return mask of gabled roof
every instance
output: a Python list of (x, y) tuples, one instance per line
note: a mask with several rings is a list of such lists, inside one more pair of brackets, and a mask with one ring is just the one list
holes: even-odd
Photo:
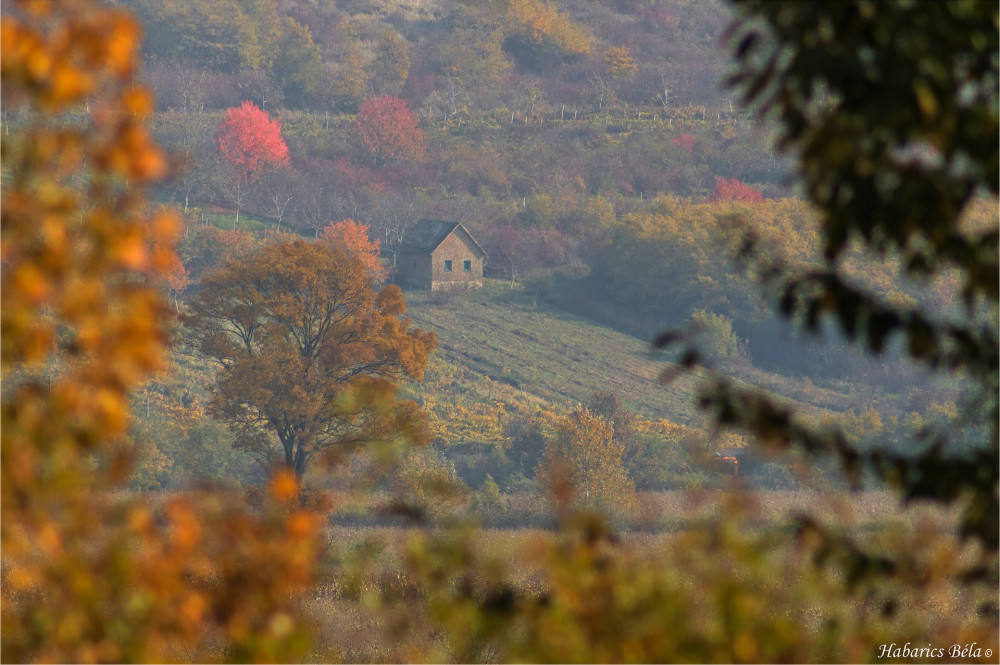
[(406, 233), (400, 248), (400, 252), (431, 253), (452, 233), (457, 233), (465, 236), (469, 242), (473, 246), (486, 256), (486, 252), (462, 224), (455, 222), (448, 222), (441, 220), (421, 219)]

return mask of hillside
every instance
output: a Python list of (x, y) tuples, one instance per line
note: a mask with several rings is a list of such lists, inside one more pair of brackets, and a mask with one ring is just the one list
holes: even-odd
[[(666, 387), (656, 380), (667, 364), (629, 331), (650, 334), (663, 322), (714, 321), (721, 340), (716, 356), (742, 379), (804, 407), (813, 418), (843, 413), (852, 435), (894, 445), (909, 431), (957, 416), (962, 388), (953, 381), (934, 386), (894, 350), (872, 361), (832, 338), (825, 347), (797, 343), (788, 326), (758, 298), (752, 275), (729, 261), (746, 231), (762, 239), (766, 257), (798, 269), (822, 267), (815, 210), (797, 197), (788, 159), (776, 153), (772, 126), (758, 124), (718, 82), (727, 62), (725, 28), (733, 15), (719, 2), (605, 3), (589, 0), (459, 3), (431, 1), (323, 3), (118, 0), (138, 15), (146, 32), (142, 78), (157, 96), (152, 132), (170, 153), (173, 176), (156, 188), (156, 199), (184, 211), (179, 288), (170, 294), (178, 308), (220, 258), (280, 230), (312, 238), (333, 221), (350, 219), (364, 225), (386, 264), (394, 264), (405, 233), (422, 217), (463, 222), (489, 255), (486, 277), (505, 278), (479, 294), (406, 294), (415, 323), (438, 334), (441, 346), (431, 359), (426, 383), (405, 389), (427, 409), (443, 442), (506, 442), (511, 412), (525, 413), (537, 406), (564, 413), (602, 391), (642, 417), (701, 427), (694, 401), (698, 378), (687, 376)], [(278, 127), (288, 164), (245, 175), (218, 147), (221, 122), (245, 106), (268, 126)], [(899, 279), (898, 261), (852, 252), (842, 269), (888, 302), (929, 302), (943, 311), (958, 304), (957, 289), (944, 285), (924, 293)], [(404, 140), (377, 141), (385, 116), (408, 127)], [(543, 283), (544, 300), (505, 285)]]
[[(647, 342), (580, 317), (547, 306), (520, 290), (510, 290), (501, 282), (493, 282), (482, 291), (447, 294), (407, 293), (408, 312), (417, 326), (435, 332), (439, 343), (424, 387), (417, 389), (417, 395), (442, 392), (460, 395), (464, 401), (501, 400), (516, 404), (545, 404), (560, 409), (587, 403), (596, 391), (616, 393), (625, 407), (649, 419), (666, 419), (685, 426), (701, 424), (694, 400), (698, 379), (688, 374), (663, 387), (657, 377), (669, 365), (663, 356), (652, 351)], [(816, 405), (805, 405), (805, 412), (816, 416), (835, 404), (840, 394), (812, 389), (809, 394)], [(804, 387), (785, 382), (792, 394), (805, 395)]]

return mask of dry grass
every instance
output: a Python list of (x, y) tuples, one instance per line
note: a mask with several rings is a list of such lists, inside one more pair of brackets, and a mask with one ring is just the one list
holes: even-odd
[[(421, 293), (407, 293), (408, 312), (417, 326), (436, 333), (439, 345), (434, 358), (457, 369), (448, 369), (454, 375), (462, 374), (462, 390), (483, 392), (478, 399), (504, 399), (511, 402), (539, 402), (559, 405), (587, 403), (595, 391), (611, 391), (620, 397), (624, 406), (649, 419), (665, 419), (685, 425), (698, 425), (704, 420), (694, 398), (702, 380), (692, 375), (679, 376), (667, 388), (659, 385), (659, 375), (669, 366), (661, 355), (652, 353), (648, 342), (535, 301), (525, 294), (509, 290), (496, 294), (487, 289), (481, 293), (460, 293), (441, 300)], [(796, 404), (799, 386), (789, 379), (782, 384), (785, 399)], [(801, 412), (816, 417), (825, 412), (821, 405), (801, 404)], [(836, 401), (828, 395), (820, 403)], [(414, 387), (418, 393), (425, 388)]]
[[(917, 559), (932, 570), (954, 570), (960, 563), (971, 561), (974, 551), (954, 540), (955, 511), (917, 504), (903, 507), (889, 492), (741, 491), (704, 490), (645, 493), (638, 498), (640, 509), (658, 515), (658, 523), (673, 523), (672, 529), (620, 531), (616, 552), (622, 561), (648, 566), (650, 562), (683, 572), (691, 567), (691, 593), (697, 593), (698, 580), (716, 565), (740, 578), (738, 559), (726, 564), (726, 554), (716, 562), (713, 549), (703, 549), (722, 516), (733, 514), (732, 522), (751, 543), (757, 536), (784, 531), (796, 515), (807, 513), (830, 528), (870, 547), (887, 547)], [(313, 599), (303, 608), (316, 623), (321, 647), (315, 654), (316, 660), (356, 662), (418, 661), (442, 646), (442, 638), (426, 614), (425, 593), (408, 578), (407, 559), (411, 540), (451, 536), (443, 528), (330, 526), (328, 533), (331, 544), (331, 564)], [(769, 595), (792, 602), (788, 609), (805, 631), (821, 632), (832, 615), (864, 625), (863, 617), (875, 611), (870, 597), (844, 597), (831, 606), (821, 589), (839, 589), (836, 573), (822, 581), (805, 597), (798, 596), (799, 575), (809, 558), (796, 548), (783, 547), (768, 553), (770, 574), (750, 578), (750, 583), (783, 584), (783, 571), (800, 571), (788, 577), (788, 589), (767, 589)], [(556, 531), (540, 529), (474, 529), (466, 532), (480, 559), (505, 561), (506, 579), (519, 592), (536, 597), (546, 589), (543, 551), (562, 536)], [(980, 601), (945, 575), (929, 589), (903, 588), (898, 616), (885, 624), (903, 636), (920, 627), (932, 626), (946, 634), (959, 634), (967, 623), (976, 620), (972, 609)], [(344, 571), (360, 552), (366, 556), (361, 591), (347, 591)], [(378, 599), (389, 597), (398, 602), (384, 604)]]
[[(916, 502), (903, 505), (891, 491), (793, 490), (755, 490), (731, 486), (701, 489), (637, 492), (630, 515), (620, 515), (616, 522), (620, 531), (671, 532), (702, 524), (721, 515), (736, 497), (742, 514), (756, 524), (777, 526), (790, 524), (798, 515), (813, 515), (845, 531), (902, 527), (917, 523), (936, 532), (946, 532), (954, 529), (957, 512), (935, 504)], [(329, 504), (337, 508), (329, 514), (338, 539), (357, 541), (366, 533), (385, 537), (392, 533), (405, 532), (407, 528), (398, 528), (380, 513), (380, 508), (391, 502), (391, 496), (385, 493), (352, 494), (345, 492), (329, 492), (337, 498)], [(471, 514), (468, 502), (449, 517), (483, 522), (501, 532), (523, 531), (540, 532), (555, 526), (555, 514), (546, 498), (532, 493), (504, 493), (489, 516)]]
[[(767, 522), (786, 522), (797, 514), (810, 513), (817, 514), (846, 528), (913, 520), (917, 517), (933, 517), (943, 522), (950, 522), (955, 516), (949, 511), (925, 504), (902, 505), (891, 491), (845, 492), (841, 491), (791, 490), (771, 490), (757, 491), (749, 490), (736, 492), (744, 510), (754, 517)], [(638, 502), (643, 511), (687, 519), (701, 519), (718, 515), (725, 505), (719, 500), (732, 492), (716, 489), (684, 490), (639, 493)]]
[[(742, 579), (739, 559), (718, 558), (710, 543), (722, 517), (731, 516), (738, 535), (751, 542), (762, 535), (787, 533), (793, 517), (803, 513), (868, 547), (905, 553), (929, 570), (937, 570), (940, 579), (926, 588), (902, 588), (898, 616), (885, 624), (900, 635), (922, 634), (930, 628), (944, 635), (960, 635), (967, 625), (980, 626), (973, 610), (983, 600), (982, 591), (971, 591), (956, 584), (950, 572), (973, 560), (975, 547), (955, 541), (955, 511), (923, 504), (901, 505), (890, 492), (750, 491), (734, 488), (640, 493), (633, 525), (652, 527), (621, 529), (616, 553), (623, 565), (656, 566), (678, 571), (688, 593), (697, 595), (706, 575), (716, 568), (733, 579)], [(441, 631), (428, 614), (427, 593), (414, 580), (407, 564), (413, 541), (451, 537), (443, 526), (346, 526), (333, 523), (325, 530), (329, 544), (312, 597), (302, 602), (301, 611), (315, 625), (316, 647), (309, 659), (318, 662), (418, 662), (445, 650)], [(798, 575), (808, 568), (808, 556), (792, 546), (766, 552), (768, 575), (750, 572), (747, 584), (783, 584), (783, 571), (790, 571), (787, 588), (763, 588), (762, 592), (790, 606), (779, 611), (791, 614), (804, 631), (820, 633), (832, 615), (856, 623), (877, 610), (868, 596), (838, 597), (834, 606), (823, 593), (839, 586), (837, 574), (819, 575), (802, 597)], [(547, 590), (544, 552), (563, 535), (554, 530), (531, 528), (500, 529), (467, 527), (466, 535), (481, 561), (503, 561), (506, 581), (521, 594), (535, 598)], [(368, 508), (386, 502), (386, 496), (337, 493), (337, 504)], [(522, 510), (545, 499), (507, 495), (507, 504)], [(711, 625), (711, 599), (698, 606)], [(151, 495), (151, 501), (162, 502), (164, 495)]]

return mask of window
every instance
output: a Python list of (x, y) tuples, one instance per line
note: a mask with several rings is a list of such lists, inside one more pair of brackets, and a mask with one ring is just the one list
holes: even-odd
[(472, 270), (472, 261), (470, 260), (464, 260), (463, 263), (463, 270), (466, 272), (471, 272)]
[(445, 260), (444, 263), (444, 271), (447, 272), (452, 272), (452, 260)]

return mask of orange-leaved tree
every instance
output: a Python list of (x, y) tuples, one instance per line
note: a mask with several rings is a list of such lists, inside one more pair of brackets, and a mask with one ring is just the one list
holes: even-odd
[(604, 59), (607, 64), (613, 78), (618, 79), (627, 79), (635, 75), (639, 68), (626, 45), (619, 47), (610, 47), (604, 54)]
[(415, 405), (396, 400), (396, 384), (405, 377), (421, 380), (428, 356), (437, 344), (434, 334), (410, 327), (401, 290), (392, 284), (376, 291), (364, 260), (328, 243), (297, 240), (287, 243), (272, 243), (239, 260), (228, 260), (202, 278), (202, 290), (192, 300), (186, 322), (198, 351), (221, 366), (210, 403), (211, 410), (241, 434), (236, 443), (256, 453), (276, 436), (284, 452), (284, 464), (301, 479), (309, 462), (326, 449), (340, 453), (371, 439), (382, 440), (401, 432), (417, 438), (420, 424)]
[(146, 129), (153, 99), (136, 84), (139, 27), (127, 14), (88, 3), (23, 2), (4, 7), (0, 58), (7, 126), (3, 131), (2, 288), (3, 400), (0, 462), (2, 495), (2, 640), (0, 659), (12, 662), (147, 662), (171, 660), (280, 660), (304, 657), (309, 637), (297, 614), (296, 595), (309, 581), (318, 550), (318, 517), (291, 505), (298, 488), (290, 472), (272, 482), (274, 500), (262, 516), (250, 514), (218, 495), (170, 498), (160, 510), (118, 492), (130, 469), (126, 437), (129, 393), (163, 363), (167, 306), (154, 284), (172, 266), (175, 217), (167, 212), (148, 214), (146, 187), (165, 173), (166, 161)]
[(377, 283), (384, 282), (389, 273), (387, 267), (380, 257), (381, 240), (379, 238), (371, 239), (368, 225), (357, 222), (352, 219), (347, 219), (337, 222), (331, 222), (318, 233), (320, 239), (353, 255), (363, 262), (371, 278)]
[(569, 13), (560, 10), (557, 3), (540, 0), (512, 0), (507, 6), (507, 18), (517, 47), (533, 49), (548, 49), (566, 56), (577, 56), (589, 54), (593, 50), (595, 39), (586, 27), (573, 21)]

